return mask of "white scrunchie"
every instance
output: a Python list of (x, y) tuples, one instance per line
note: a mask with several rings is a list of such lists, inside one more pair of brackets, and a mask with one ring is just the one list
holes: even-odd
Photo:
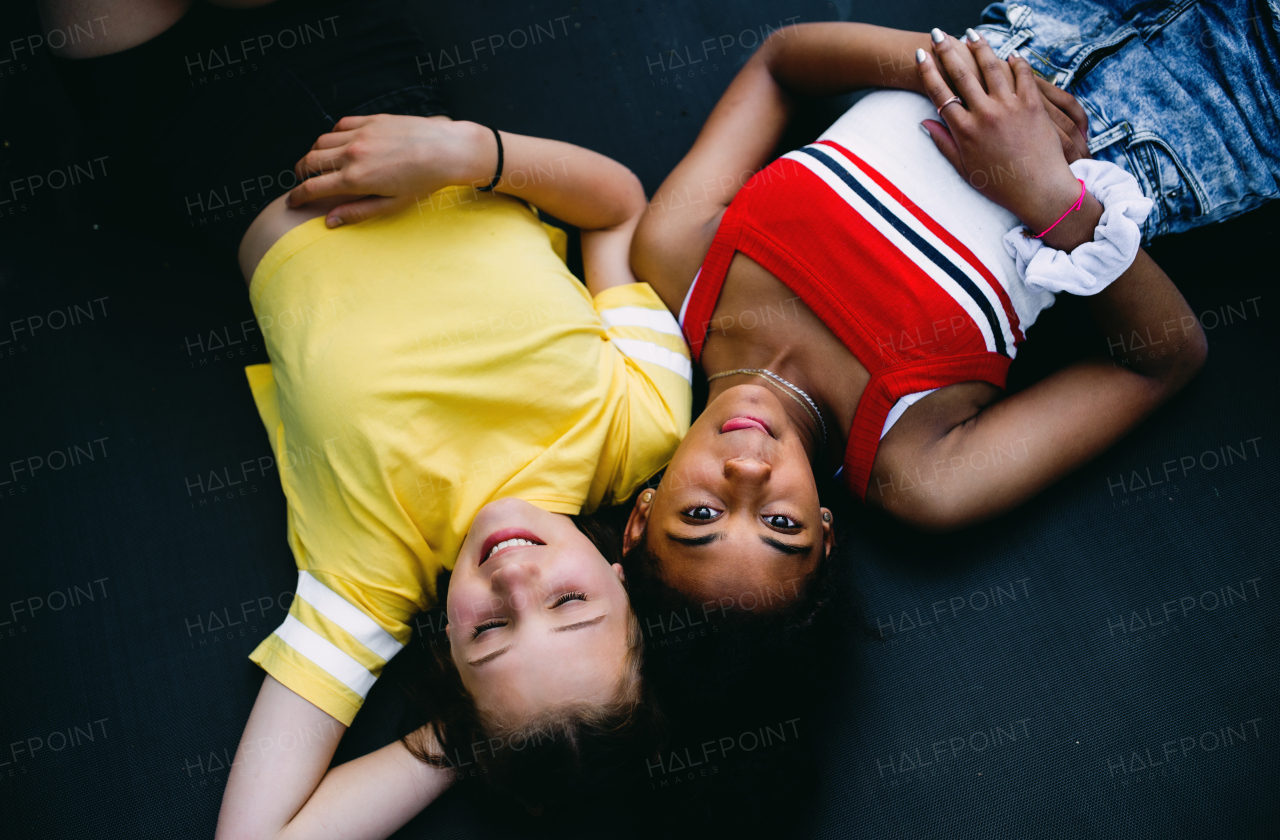
[(1006, 251), (1015, 259), (1018, 272), (1028, 287), (1055, 293), (1063, 291), (1082, 296), (1094, 295), (1102, 291), (1132, 264), (1141, 242), (1141, 227), (1153, 206), (1152, 200), (1144, 196), (1135, 178), (1113, 163), (1089, 159), (1079, 159), (1069, 167), (1104, 208), (1092, 241), (1082, 244), (1069, 253), (1046, 246), (1041, 239), (1025, 237), (1022, 225), (1005, 234), (1003, 241)]

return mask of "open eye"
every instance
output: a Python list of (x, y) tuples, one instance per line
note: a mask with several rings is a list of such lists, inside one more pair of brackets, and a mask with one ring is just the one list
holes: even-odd
[(706, 505), (697, 505), (682, 511), (682, 514), (688, 519), (699, 522), (710, 522), (719, 517), (719, 512), (712, 508)]
[(799, 523), (787, 516), (778, 514), (764, 516), (765, 522), (771, 527), (780, 530), (797, 530), (802, 527)]
[(482, 633), (494, 628), (505, 626), (505, 622), (497, 620), (489, 620), (477, 626), (473, 629), (471, 637), (473, 640), (479, 637)]
[(562, 594), (557, 598), (553, 604), (553, 608), (558, 607), (570, 601), (576, 600), (583, 601), (588, 600), (586, 595), (584, 593), (575, 591)]

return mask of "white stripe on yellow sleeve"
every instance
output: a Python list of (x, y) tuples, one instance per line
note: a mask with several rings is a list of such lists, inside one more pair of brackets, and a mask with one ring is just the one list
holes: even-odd
[(324, 671), (348, 687), (362, 698), (366, 697), (368, 692), (376, 681), (376, 677), (356, 660), (289, 614), (275, 633), (283, 642)]
[(624, 355), (635, 361), (651, 363), (672, 371), (681, 376), (689, 383), (692, 379), (692, 366), (690, 360), (685, 356), (650, 342), (634, 339), (624, 339), (618, 338), (611, 341)]
[(311, 605), (317, 611), (336, 624), (385, 661), (389, 661), (403, 648), (402, 644), (370, 617), (312, 576), (303, 569), (299, 574), (297, 596)]
[(678, 336), (682, 336), (681, 330), (668, 310), (657, 310), (635, 306), (622, 306), (601, 311), (600, 316), (605, 326), (610, 328), (627, 326), (644, 327), (660, 333)]

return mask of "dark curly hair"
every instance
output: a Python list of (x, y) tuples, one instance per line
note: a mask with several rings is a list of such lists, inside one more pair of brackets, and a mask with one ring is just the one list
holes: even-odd
[(622, 560), (634, 608), (645, 632), (645, 677), (668, 718), (668, 739), (657, 761), (647, 764), (649, 817), (693, 835), (712, 831), (725, 836), (738, 831), (785, 831), (816, 786), (816, 717), (828, 698), (832, 672), (859, 611), (835, 608), (837, 600), (853, 608), (855, 602), (840, 547), (832, 551), (799, 585), (732, 599), (700, 602), (665, 582), (659, 560), (642, 536)]
[[(406, 650), (414, 660), (401, 684), (425, 724), (400, 739), (415, 757), (431, 766), (456, 770), (458, 782), (487, 809), (515, 818), (551, 812), (589, 800), (594, 804), (625, 796), (643, 772), (645, 759), (656, 753), (663, 736), (663, 718), (643, 677), (644, 646), (642, 629), (633, 609), (630, 619), (627, 659), (615, 698), (606, 704), (569, 703), (515, 724), (498, 723), (482, 713), (463, 683), (451, 656), (448, 636), (444, 634), (448, 576), (442, 576), (438, 590), (442, 593), (440, 605), (419, 620), (421, 644)], [(573, 521), (611, 563), (619, 561), (620, 550), (614, 531), (589, 518), (579, 516)]]

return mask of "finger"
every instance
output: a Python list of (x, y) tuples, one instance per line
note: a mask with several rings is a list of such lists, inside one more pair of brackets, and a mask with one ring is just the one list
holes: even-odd
[[(1044, 89), (1041, 85), (1040, 91), (1041, 95), (1041, 103), (1053, 123), (1065, 133), (1076, 133), (1076, 127), (1070, 118), (1050, 99), (1044, 93)], [(1037, 78), (1037, 84), (1039, 85), (1041, 80)]]
[(1046, 98), (1041, 97), (1044, 108), (1064, 142), (1064, 151), (1069, 163), (1076, 159), (1088, 156), (1087, 144), (1079, 132), (1075, 123), (1053, 103)]
[(966, 43), (973, 54), (983, 78), (987, 92), (991, 95), (1003, 95), (1011, 93), (1013, 89), (1013, 79), (1007, 63), (999, 60), (987, 41), (975, 30), (971, 28), (966, 31)]
[(931, 33), (934, 44), (933, 48), (939, 62), (945, 69), (957, 93), (961, 96), (966, 107), (972, 110), (983, 107), (986, 102), (987, 96), (982, 87), (981, 81), (974, 72), (970, 70), (961, 54), (956, 40), (935, 28)]
[(1088, 138), (1088, 117), (1083, 107), (1073, 95), (1058, 87), (1048, 80), (1037, 78), (1037, 83), (1043, 96), (1050, 101), (1064, 113), (1073, 122), (1083, 138)]
[(294, 173), (299, 180), (310, 178), (317, 175), (341, 170), (343, 161), (343, 153), (340, 147), (330, 149), (314, 149), (301, 158), (295, 166)]
[(334, 132), (321, 135), (315, 142), (312, 147), (313, 150), (332, 148), (349, 143), (352, 138), (352, 133), (343, 131), (345, 132)]
[[(918, 68), (926, 94), (934, 104), (935, 108), (939, 108), (953, 96), (952, 90), (942, 76), (934, 59), (924, 49), (918, 49), (916, 56)], [(940, 116), (949, 120), (948, 125), (961, 125), (966, 116), (961, 115), (965, 110), (962, 104), (956, 103), (942, 110)], [(954, 114), (946, 113), (951, 111), (958, 112)]]
[(353, 224), (380, 215), (387, 214), (406, 206), (414, 200), (412, 196), (383, 197), (377, 196), (370, 196), (359, 200), (339, 205), (330, 210), (326, 217), (326, 226), (331, 228), (346, 224)]
[(304, 180), (288, 193), (287, 204), (291, 207), (298, 207), (316, 199), (331, 196), (348, 194), (352, 192), (342, 172), (331, 172), (331, 173)]
[(1038, 104), (1039, 94), (1039, 89), (1035, 82), (1036, 77), (1028, 62), (1014, 51), (1009, 57), (1009, 63), (1013, 69), (1016, 93), (1026, 106)]
[(377, 115), (360, 115), (358, 116), (347, 116), (340, 119), (334, 126), (334, 131), (348, 131), (357, 128), (371, 121)]
[(1064, 157), (1068, 165), (1081, 157), (1079, 147), (1074, 143), (1069, 135), (1064, 131), (1062, 127), (1055, 122), (1054, 129), (1058, 136)]
[(943, 155), (953, 166), (963, 178), (966, 174), (962, 164), (960, 153), (957, 145), (948, 128), (937, 120), (925, 120), (920, 124), (928, 132), (935, 145)]

